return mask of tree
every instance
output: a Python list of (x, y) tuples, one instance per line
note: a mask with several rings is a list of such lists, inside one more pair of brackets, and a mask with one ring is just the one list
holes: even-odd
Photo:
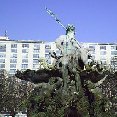
[[(8, 76), (7, 72), (5, 70), (1, 70), (0, 73), (0, 96), (1, 94), (0, 99), (0, 111), (2, 112), (6, 112), (4, 113), (8, 112), (14, 117), (15, 117), (15, 113), (18, 111), (22, 110), (23, 106), (22, 104), (26, 99), (27, 101), (27, 97), (29, 96), (29, 94), (33, 88), (33, 85), (31, 83), (24, 81), (24, 82), (19, 79), (18, 79), (14, 76)], [(26, 105), (25, 108), (26, 110)]]

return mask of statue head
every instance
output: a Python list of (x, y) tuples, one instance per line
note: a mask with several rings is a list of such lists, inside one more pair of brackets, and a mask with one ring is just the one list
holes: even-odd
[(68, 34), (70, 32), (74, 32), (75, 35), (75, 27), (72, 25), (68, 24), (66, 28), (66, 34)]

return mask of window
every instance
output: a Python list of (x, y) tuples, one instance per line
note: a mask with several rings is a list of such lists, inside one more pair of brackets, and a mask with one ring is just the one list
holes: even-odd
[(16, 70), (17, 69), (10, 69), (9, 74), (15, 74)]
[(23, 53), (22, 58), (28, 58), (28, 54), (24, 54)]
[(6, 44), (0, 44), (0, 52), (6, 52)]
[(111, 51), (111, 55), (117, 55), (117, 51)]
[(88, 53), (92, 54), (95, 54), (95, 51), (91, 51)]
[(22, 48), (29, 48), (29, 44), (22, 44)]
[(0, 59), (0, 63), (5, 63), (5, 59)]
[(17, 54), (11, 54), (10, 58), (17, 58)]
[(90, 54), (95, 54), (95, 46), (89, 46), (90, 52), (89, 50)]
[(17, 63), (17, 59), (10, 59), (10, 63)]
[(5, 58), (6, 56), (6, 54), (2, 53), (0, 53), (0, 58)]
[(111, 65), (115, 65), (113, 66), (117, 65), (117, 56), (113, 56), (115, 57), (111, 57)]
[(117, 50), (117, 46), (111, 46), (111, 50)]
[(11, 48), (17, 48), (17, 44), (11, 44)]
[(28, 49), (22, 49), (22, 53), (28, 53)]
[(114, 65), (114, 63), (115, 62), (111, 61), (111, 65)]
[(28, 59), (22, 59), (22, 63), (28, 63)]
[(39, 49), (34, 49), (33, 52), (35, 53), (39, 53), (40, 52)]
[(46, 48), (45, 53), (50, 53), (50, 51), (51, 50), (47, 49)]
[(51, 45), (45, 45), (45, 49), (51, 49)]
[(36, 68), (36, 64), (33, 64), (33, 68)]
[(16, 64), (10, 64), (10, 68), (16, 68)]
[(33, 69), (38, 68), (40, 67), (36, 64), (33, 64)]
[(100, 50), (106, 50), (106, 46), (100, 46)]
[(106, 55), (106, 51), (102, 51), (101, 50), (100, 55)]
[(22, 64), (22, 66), (20, 66), (24, 69), (27, 69), (28, 68), (28, 64)]
[(50, 54), (45, 54), (45, 58), (49, 58), (47, 59), (51, 58), (51, 55)]
[(113, 66), (117, 65), (117, 59), (115, 57), (111, 57), (111, 65), (115, 65)]
[(40, 44), (34, 44), (34, 48), (40, 49)]
[(39, 58), (39, 54), (33, 54), (33, 58)]
[(5, 68), (5, 64), (0, 64), (0, 68)]
[(103, 65), (104, 64), (105, 66), (106, 62), (107, 61), (101, 61)]
[(51, 45), (45, 45), (45, 53), (49, 53), (51, 50)]
[(33, 63), (34, 63), (38, 64), (39, 62), (39, 60), (37, 59), (33, 59)]
[(92, 50), (95, 50), (95, 46), (90, 46), (88, 47)]
[(11, 49), (12, 54), (13, 53), (17, 53), (17, 49)]
[(113, 57), (112, 55), (111, 60), (116, 61), (117, 61), (117, 56), (115, 56)]

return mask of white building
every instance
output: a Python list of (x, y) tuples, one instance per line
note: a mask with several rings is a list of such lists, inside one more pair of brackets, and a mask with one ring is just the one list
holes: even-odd
[[(50, 55), (49, 52), (52, 51), (58, 52), (57, 47), (56, 49), (56, 44), (53, 42), (48, 42), (48, 43), (40, 41), (28, 40), (9, 40), (8, 37), (0, 37), (0, 69), (6, 69), (10, 75), (14, 74), (17, 69), (19, 70), (32, 69), (36, 70), (39, 69), (39, 58), (45, 58), (49, 64), (52, 64), (53, 59)], [(117, 69), (116, 55), (117, 57), (117, 45), (116, 43), (110, 44), (112, 43), (106, 43), (102, 44), (96, 43), (80, 43), (85, 47), (87, 47), (92, 49), (91, 54), (96, 61), (102, 61), (103, 64), (107, 65), (111, 65), (111, 67), (116, 67)]]
[(50, 64), (51, 64), (53, 60), (52, 59), (49, 54), (50, 50), (54, 50), (54, 51), (56, 50), (56, 46), (54, 42), (52, 42), (46, 43), (41, 41), (37, 41), (29, 40), (30, 41), (24, 40), (9, 40), (8, 37), (0, 37), (0, 69), (6, 69), (10, 75), (14, 74), (17, 69), (22, 70), (29, 69), (33, 69), (35, 70), (39, 68), (39, 58), (44, 58), (48, 60), (47, 62)]
[(105, 66), (109, 66), (115, 70), (117, 70), (117, 43), (82, 43), (84, 47), (90, 48), (92, 51), (90, 51), (93, 58), (97, 61), (101, 61), (103, 65), (104, 63)]

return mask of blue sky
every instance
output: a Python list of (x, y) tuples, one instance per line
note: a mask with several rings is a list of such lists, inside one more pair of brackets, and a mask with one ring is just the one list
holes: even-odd
[(117, 0), (0, 0), (0, 35), (4, 35), (4, 31), (7, 30), (9, 38), (11, 39), (20, 40), (30, 40), (28, 39), (38, 40), (53, 41), (58, 37), (63, 34), (65, 34), (65, 30), (58, 24), (55, 21), (45, 10), (45, 6), (46, 6), (55, 13), (65, 26), (68, 24), (73, 24), (76, 28), (76, 37), (79, 42), (104, 42), (102, 43), (111, 42), (117, 42)]

